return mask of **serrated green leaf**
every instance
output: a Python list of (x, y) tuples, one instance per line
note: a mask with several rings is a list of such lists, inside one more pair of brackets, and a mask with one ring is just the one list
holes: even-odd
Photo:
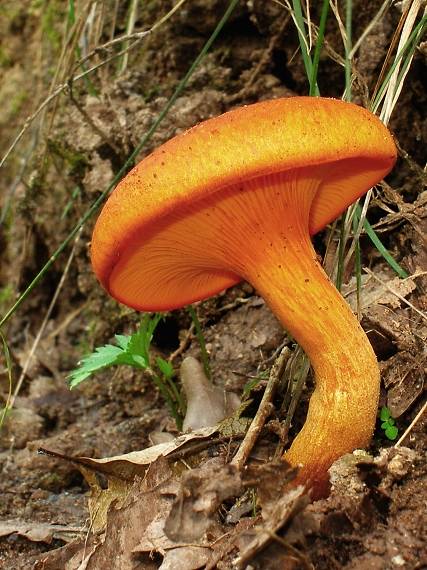
[(158, 312), (153, 315), (149, 314), (145, 314), (142, 319), (141, 323), (136, 333), (131, 336), (127, 348), (128, 352), (142, 356), (148, 364), (150, 347), (154, 332), (158, 324), (162, 317)]
[(398, 429), (396, 426), (392, 425), (390, 427), (389, 425), (385, 431), (385, 433), (386, 437), (390, 440), (395, 440), (397, 437), (398, 433)]
[(128, 348), (129, 343), (131, 339), (131, 336), (127, 335), (125, 335), (115, 334), (114, 337), (119, 347), (126, 351)]
[(142, 323), (141, 324), (137, 331), (129, 338), (129, 342), (127, 346), (127, 351), (132, 354), (141, 356), (147, 361), (149, 357), (149, 341), (147, 344), (147, 339), (146, 337), (147, 333)]
[(68, 377), (69, 388), (73, 388), (93, 374), (104, 368), (116, 365), (127, 365), (139, 368), (146, 369), (149, 365), (149, 350), (154, 331), (162, 316), (157, 313), (153, 315), (145, 314), (137, 331), (130, 336), (126, 335), (115, 334), (115, 339), (117, 346), (109, 344), (95, 349), (93, 353), (84, 357), (81, 361), (76, 369), (72, 371)]
[(120, 363), (120, 358), (123, 354), (123, 351), (120, 347), (109, 344), (95, 349), (93, 353), (84, 357), (80, 362), (77, 368), (71, 372), (68, 377), (68, 381), (70, 388), (74, 388), (76, 386), (95, 372), (101, 369)]
[(388, 421), (386, 421), (381, 424), (381, 429), (386, 430), (389, 426), (390, 425)]
[(173, 365), (169, 362), (160, 357), (156, 357), (156, 363), (159, 369), (166, 378), (172, 378), (174, 374)]

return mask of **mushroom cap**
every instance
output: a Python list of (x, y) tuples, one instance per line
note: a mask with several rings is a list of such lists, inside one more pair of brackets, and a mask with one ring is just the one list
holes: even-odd
[[(126, 257), (136, 248), (142, 249), (142, 260), (145, 236), (150, 240), (159, 232), (168, 232), (168, 220), (194, 203), (212, 204), (221, 199), (221, 192), (230, 187), (270, 175), (324, 165), (322, 183), (312, 203), (309, 218), (309, 233), (316, 234), (391, 170), (396, 159), (396, 148), (390, 133), (379, 119), (364, 108), (336, 99), (306, 97), (293, 97), (265, 101), (235, 109), (217, 117), (205, 121), (168, 141), (142, 160), (118, 185), (107, 201), (95, 225), (91, 247), (93, 269), (104, 288), (118, 300), (139, 310), (165, 310), (175, 308), (210, 296), (242, 280), (238, 275), (224, 274), (190, 293), (177, 289), (172, 299), (163, 299), (158, 282), (159, 299), (144, 298), (144, 282), (150, 278), (150, 267), (141, 263), (141, 286), (137, 296), (126, 291), (118, 273)], [(329, 176), (339, 163), (346, 174), (329, 185)]]

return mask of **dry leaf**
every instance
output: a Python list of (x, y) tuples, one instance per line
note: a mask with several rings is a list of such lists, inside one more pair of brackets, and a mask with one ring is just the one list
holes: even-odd
[(7, 521), (0, 521), (0, 538), (14, 534), (24, 537), (34, 542), (44, 542), (50, 544), (53, 539), (69, 542), (82, 534), (83, 530), (76, 527), (71, 527), (46, 523), (28, 522), (17, 520), (11, 520)]

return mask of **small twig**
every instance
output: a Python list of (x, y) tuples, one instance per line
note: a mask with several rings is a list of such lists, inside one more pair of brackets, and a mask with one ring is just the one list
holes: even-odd
[(278, 385), (291, 353), (287, 347), (284, 347), (271, 370), (269, 379), (260, 404), (256, 414), (238, 450), (231, 463), (241, 469), (245, 463), (264, 425), (267, 418), (271, 413), (273, 406), (271, 402), (277, 386)]
[(399, 447), (409, 434), (412, 430), (421, 417), (425, 411), (427, 407), (427, 399), (426, 401), (411, 423), (399, 439), (394, 446), (395, 448)]
[(82, 58), (78, 60), (75, 64), (75, 70), (81, 67), (90, 59), (99, 54), (103, 52), (109, 51), (114, 45), (118, 44), (127, 43), (131, 40), (135, 40), (136, 41), (125, 49), (121, 51), (121, 54), (126, 53), (130, 48), (135, 46), (141, 40), (152, 32), (153, 28), (147, 30), (139, 31), (129, 34), (125, 34), (111, 40), (101, 45), (97, 46), (90, 52)]
[(173, 361), (185, 351), (189, 344), (189, 343), (194, 331), (194, 322), (192, 322), (190, 326), (186, 332), (184, 337), (180, 342), (179, 346), (178, 347), (175, 351), (171, 353), (168, 359), (168, 361), (172, 363)]
[(253, 300), (253, 297), (246, 298), (238, 297), (233, 301), (222, 306), (218, 309), (218, 312), (224, 312), (232, 310)]
[(90, 304), (88, 300), (79, 307), (67, 315), (61, 322), (58, 327), (57, 327), (45, 338), (51, 343), (57, 335), (61, 333), (65, 329), (67, 329), (70, 323)]

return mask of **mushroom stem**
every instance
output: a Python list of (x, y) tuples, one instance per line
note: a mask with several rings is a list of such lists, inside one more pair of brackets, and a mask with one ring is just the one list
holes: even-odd
[[(258, 270), (256, 275), (248, 277), (286, 329), (302, 347), (310, 359), (315, 375), (316, 387), (311, 397), (306, 421), (284, 458), (293, 465), (301, 465), (299, 479), (314, 487), (314, 495), (319, 496), (327, 490), (327, 470), (334, 461), (344, 454), (369, 443), (374, 428), (379, 396), (379, 370), (376, 358), (368, 339), (348, 306), (328, 278), (317, 261), (311, 244), (307, 243), (304, 251), (287, 251), (288, 266), (292, 263), (292, 275), (285, 276), (280, 270), (274, 273)], [(288, 261), (293, 254), (295, 261)], [(298, 297), (295, 292), (299, 288)]]
[[(292, 190), (285, 193), (289, 199), (288, 208), (282, 208), (279, 215), (281, 227), (286, 228), (286, 234), (277, 231), (273, 239), (271, 231), (264, 245), (264, 255), (257, 257), (256, 262), (245, 263), (245, 255), (240, 254), (241, 273), (256, 288), (286, 329), (300, 345), (309, 357), (315, 374), (316, 386), (310, 400), (306, 422), (284, 457), (291, 465), (301, 465), (298, 480), (311, 486), (313, 498), (317, 498), (327, 493), (328, 483), (327, 470), (336, 459), (348, 452), (368, 444), (373, 433), (378, 403), (380, 381), (378, 364), (372, 348), (363, 330), (349, 307), (325, 273), (318, 261), (309, 236), (308, 223), (310, 204), (318, 189), (314, 183), (306, 187), (304, 204), (292, 205)], [(273, 216), (266, 224), (276, 223)], [(247, 249), (254, 251), (248, 243)]]

